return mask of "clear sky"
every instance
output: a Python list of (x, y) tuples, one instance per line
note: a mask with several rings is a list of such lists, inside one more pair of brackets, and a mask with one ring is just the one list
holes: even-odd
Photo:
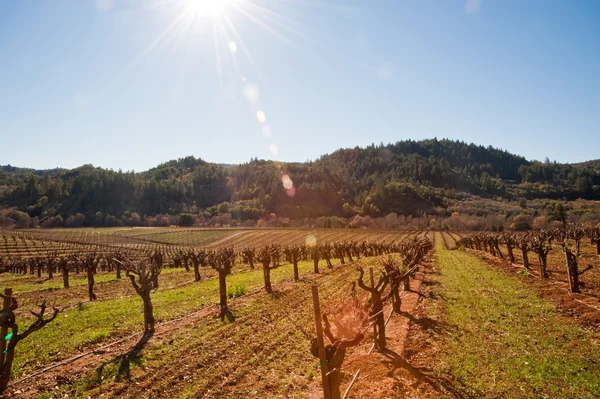
[(328, 0), (7, 0), (0, 3), (0, 164), (37, 168), (74, 167), (88, 163), (108, 168), (141, 171), (171, 159), (192, 155), (214, 162), (238, 163), (254, 157), (287, 161), (305, 161), (340, 148), (392, 142), (405, 139), (450, 138), (499, 147), (532, 158), (573, 162), (600, 158), (600, 0)]

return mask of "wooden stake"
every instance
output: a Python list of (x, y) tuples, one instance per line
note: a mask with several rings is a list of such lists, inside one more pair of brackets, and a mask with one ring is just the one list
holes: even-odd
[(321, 370), (324, 399), (330, 399), (330, 392), (329, 381), (327, 376), (328, 372), (328, 368), (324, 344), (319, 298), (318, 293), (318, 286), (313, 284), (312, 289), (312, 294), (315, 319), (317, 336), (318, 350), (320, 362), (320, 368)]
[[(375, 345), (375, 346), (379, 347), (377, 345), (378, 340), (377, 339), (378, 336), (377, 331), (377, 323), (374, 323), (373, 326), (373, 337)], [(374, 275), (373, 268), (371, 267), (369, 268), (370, 276), (370, 287), (373, 288), (374, 288)]]
[[(8, 332), (8, 325), (3, 324), (0, 330), (0, 369), (4, 368), (5, 357), (5, 353), (7, 342), (5, 338)], [(12, 295), (12, 288), (6, 288), (4, 291), (3, 305), (2, 314), (1, 318), (8, 318), (8, 314), (10, 310), (11, 299)]]

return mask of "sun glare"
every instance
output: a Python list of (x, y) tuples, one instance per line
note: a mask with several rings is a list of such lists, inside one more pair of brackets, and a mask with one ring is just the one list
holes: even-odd
[[(204, 38), (212, 36), (213, 57), (202, 57), (202, 61), (214, 59), (217, 78), (221, 95), (229, 100), (237, 99), (241, 93), (249, 104), (251, 112), (255, 115), (258, 133), (262, 132), (263, 138), (269, 140), (268, 149), (273, 157), (278, 155), (278, 146), (275, 140), (277, 136), (272, 127), (267, 124), (265, 105), (261, 100), (259, 83), (264, 83), (264, 79), (245, 42), (249, 29), (238, 30), (243, 20), (288, 44), (294, 44), (292, 36), (311, 39), (302, 30), (308, 28), (279, 12), (278, 3), (302, 3), (320, 7), (321, 2), (310, 0), (154, 0), (159, 5), (151, 7), (161, 13), (166, 25), (154, 39), (132, 60), (122, 70), (114, 81), (121, 80), (149, 57), (168, 46), (186, 43), (186, 54), (190, 56), (190, 62), (196, 62), (196, 47), (211, 45), (209, 41)], [(288, 195), (293, 197), (297, 191), (289, 177), (282, 183)]]
[(196, 16), (201, 16), (220, 17), (224, 15), (226, 10), (226, 4), (227, 0), (188, 0), (187, 8), (187, 12)]

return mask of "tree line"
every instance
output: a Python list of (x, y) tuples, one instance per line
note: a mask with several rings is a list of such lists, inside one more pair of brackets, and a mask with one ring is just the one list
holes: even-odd
[(451, 202), (465, 197), (465, 193), (507, 199), (528, 198), (574, 199), (579, 198), (600, 199), (600, 175), (596, 170), (549, 162), (532, 162), (502, 150), (457, 141), (432, 139), (420, 141), (407, 140), (392, 144), (340, 150), (311, 162), (285, 164), (255, 159), (240, 165), (217, 165), (191, 156), (167, 162), (147, 171), (138, 173), (108, 170), (87, 165), (71, 170), (59, 169), (40, 171), (5, 166), (0, 168), (0, 206), (22, 214), (13, 213), (4, 217), (25, 223), (24, 215), (48, 225), (111, 225), (127, 219), (134, 223), (135, 216), (193, 214), (208, 218), (225, 215), (236, 221), (257, 220), (271, 214), (292, 219), (326, 216), (382, 216), (392, 212), (403, 216), (441, 213)]

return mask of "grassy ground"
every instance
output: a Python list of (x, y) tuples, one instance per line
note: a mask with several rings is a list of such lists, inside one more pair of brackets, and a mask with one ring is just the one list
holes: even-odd
[[(189, 398), (193, 397), (214, 398), (306, 398), (310, 382), (318, 376), (317, 361), (310, 353), (310, 341), (303, 333), (313, 334), (314, 326), (310, 286), (318, 283), (322, 303), (326, 303), (328, 299), (351, 295), (351, 282), (358, 274), (352, 266), (341, 267), (337, 266), (333, 269), (324, 269), (321, 275), (305, 274), (299, 283), (287, 283), (271, 295), (262, 293), (234, 306), (233, 311), (236, 317), (234, 322), (221, 322), (218, 318), (210, 317), (175, 331), (170, 339), (152, 340), (141, 352), (111, 359), (105, 363), (93, 366), (80, 378), (53, 391), (39, 396), (45, 398), (67, 396), (73, 398), (102, 397), (113, 398)], [(376, 264), (376, 258), (369, 258), (361, 262)]]
[[(36, 369), (51, 361), (63, 359), (88, 346), (133, 333), (143, 329), (142, 301), (138, 296), (95, 302), (89, 302), (61, 313), (57, 320), (19, 344), (13, 370), (16, 376)], [(170, 320), (219, 302), (218, 279), (211, 279), (172, 289), (158, 289), (152, 296), (155, 314), (158, 322)], [(229, 276), (227, 280), (228, 287), (243, 285), (248, 292), (264, 285), (262, 268), (256, 270)], [(285, 265), (271, 271), (271, 277), (273, 284), (293, 277), (292, 265)], [(302, 276), (314, 270), (311, 262), (299, 262), (299, 271)], [(324, 261), (320, 267), (325, 268)]]
[(434, 288), (434, 305), (431, 310), (431, 317), (444, 323), (445, 328), (432, 335), (434, 345), (439, 349), (440, 358), (436, 366), (436, 372), (453, 380), (457, 389), (468, 397), (480, 398), (600, 398), (600, 341), (590, 332), (585, 331), (572, 320), (559, 315), (552, 304), (538, 297), (536, 293), (520, 281), (518, 277), (507, 276), (495, 271), (476, 256), (460, 251), (449, 251), (443, 248), (442, 240), (437, 241), (438, 265), (441, 273)]
[[(70, 288), (63, 288), (62, 275), (55, 275), (53, 279), (49, 280), (28, 275), (16, 275), (6, 274), (4, 279), (0, 277), (0, 290), (11, 286), (19, 304), (19, 312), (28, 314), (28, 310), (32, 309), (43, 300), (60, 308), (88, 301), (87, 280), (85, 273), (71, 274), (69, 278)], [(115, 273), (96, 273), (94, 291), (99, 301), (108, 300), (137, 295), (134, 290), (129, 280), (122, 271), (122, 279), (116, 279)], [(180, 287), (194, 283), (193, 269), (187, 272), (182, 268), (164, 268), (160, 276), (160, 287), (166, 289)], [(208, 267), (201, 267), (200, 271), (202, 280), (217, 278), (217, 272)], [(232, 270), (232, 274), (244, 273), (250, 270), (249, 266), (245, 264), (236, 264)]]

